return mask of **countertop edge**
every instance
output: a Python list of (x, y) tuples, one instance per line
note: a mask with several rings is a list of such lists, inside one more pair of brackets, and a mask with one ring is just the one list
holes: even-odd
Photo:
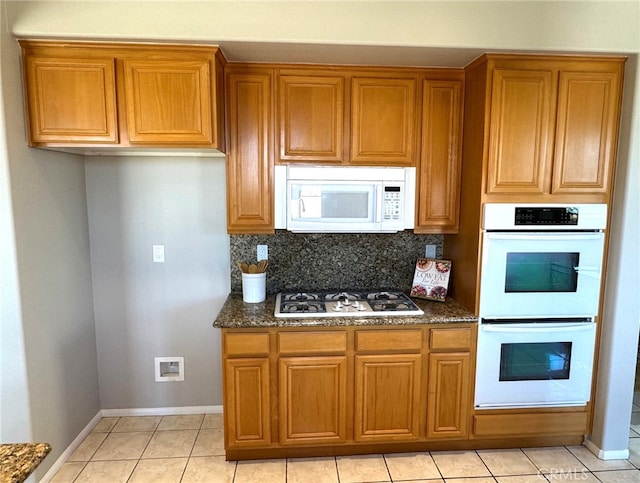
[(425, 313), (420, 316), (340, 317), (310, 318), (278, 318), (274, 317), (275, 303), (275, 295), (268, 295), (264, 302), (256, 303), (244, 303), (241, 294), (230, 293), (213, 324), (215, 328), (243, 329), (301, 327), (335, 327), (358, 326), (395, 326), (456, 323), (477, 323), (478, 317), (449, 297), (444, 303), (416, 298), (411, 298)]
[(3, 483), (16, 483), (23, 482), (37, 467), (51, 451), (51, 446), (47, 443), (16, 443), (12, 444), (0, 444), (0, 481)]

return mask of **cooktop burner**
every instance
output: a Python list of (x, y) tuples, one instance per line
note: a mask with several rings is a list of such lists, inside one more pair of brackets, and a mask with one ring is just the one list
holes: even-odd
[(418, 316), (424, 313), (406, 294), (399, 290), (392, 290), (388, 291), (340, 291), (318, 292), (281, 292), (276, 296), (275, 317), (303, 318), (308, 317), (342, 317), (349, 316), (353, 317), (376, 316)]

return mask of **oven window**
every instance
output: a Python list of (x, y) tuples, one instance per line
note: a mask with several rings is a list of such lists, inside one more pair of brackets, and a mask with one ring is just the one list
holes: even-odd
[(505, 292), (510, 293), (545, 292), (576, 292), (578, 276), (574, 268), (579, 265), (579, 252), (547, 252), (537, 253), (516, 252), (507, 254), (505, 285)]
[(499, 381), (506, 381), (569, 379), (572, 342), (544, 342), (542, 343), (506, 343), (501, 345), (500, 370)]

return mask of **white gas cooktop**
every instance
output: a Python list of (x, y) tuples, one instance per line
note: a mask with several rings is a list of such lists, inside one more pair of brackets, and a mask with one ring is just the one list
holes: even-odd
[(379, 291), (338, 291), (316, 292), (303, 291), (297, 292), (280, 292), (276, 298), (275, 316), (285, 318), (348, 317), (384, 316), (417, 316), (425, 314), (406, 294), (398, 290)]

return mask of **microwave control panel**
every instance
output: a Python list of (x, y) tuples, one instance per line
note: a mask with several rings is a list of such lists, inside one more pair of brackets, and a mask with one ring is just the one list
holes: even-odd
[(401, 198), (402, 194), (400, 186), (384, 186), (383, 211), (383, 216), (384, 220), (400, 220), (401, 216), (402, 204)]

